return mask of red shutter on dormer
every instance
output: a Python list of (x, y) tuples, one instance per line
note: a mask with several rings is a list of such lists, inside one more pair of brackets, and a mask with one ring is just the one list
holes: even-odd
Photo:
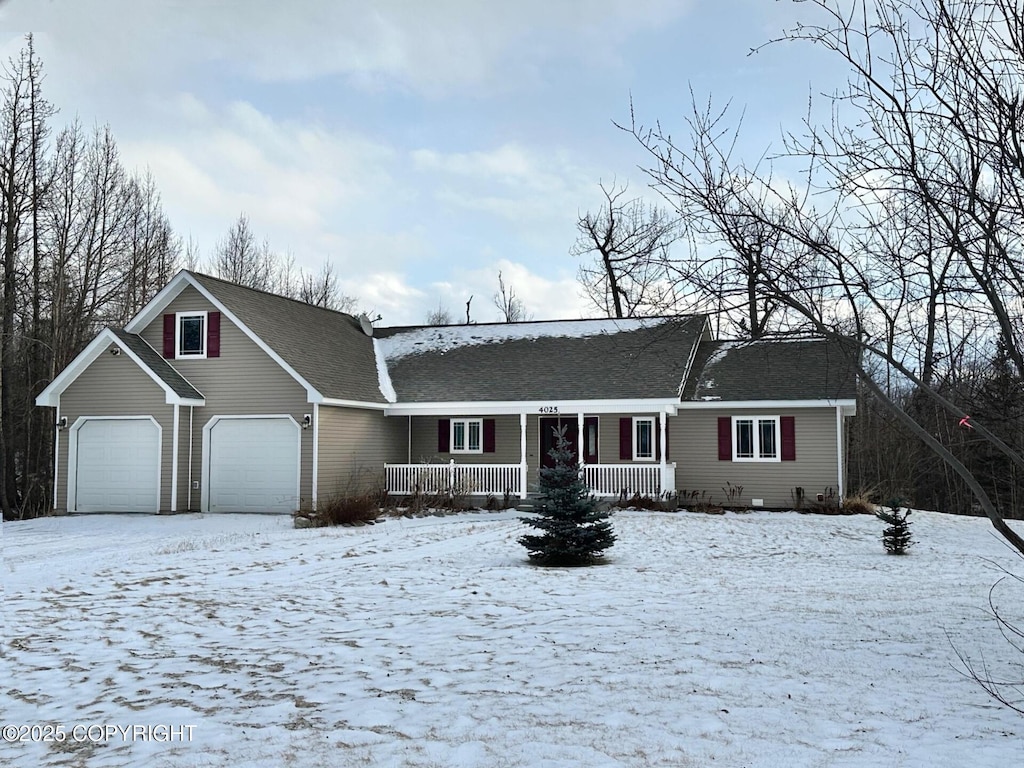
[(795, 438), (795, 416), (782, 416), (780, 419), (781, 443), (781, 461), (796, 461)]
[(212, 358), (220, 356), (221, 325), (221, 313), (216, 311), (210, 311), (207, 315), (207, 322), (208, 326), (207, 333), (207, 356)]
[(496, 453), (496, 426), (495, 419), (483, 419), (483, 453)]
[(175, 359), (175, 332), (176, 316), (173, 314), (165, 314), (163, 317), (163, 357), (166, 359)]
[(732, 417), (724, 416), (718, 418), (718, 459), (721, 461), (732, 461)]
[(446, 453), (450, 452), (450, 419), (438, 419), (438, 453)]
[(629, 461), (633, 458), (632, 436), (633, 426), (633, 422), (631, 417), (620, 417), (619, 454), (620, 460)]

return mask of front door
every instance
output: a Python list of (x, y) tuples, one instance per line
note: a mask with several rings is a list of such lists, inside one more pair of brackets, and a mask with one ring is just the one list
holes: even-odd
[(574, 456), (578, 459), (578, 441), (577, 436), (578, 430), (577, 419), (573, 417), (549, 417), (540, 419), (540, 441), (541, 467), (553, 468), (556, 464), (550, 452), (555, 447), (557, 440), (556, 435), (560, 429), (565, 428), (565, 437), (569, 444)]

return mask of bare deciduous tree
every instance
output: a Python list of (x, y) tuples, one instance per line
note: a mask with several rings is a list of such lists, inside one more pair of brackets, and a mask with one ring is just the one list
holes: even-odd
[[(910, 385), (977, 440), (986, 441), (1017, 468), (1024, 468), (1021, 446), (1008, 444), (935, 384), (954, 364), (944, 360), (965, 350), (992, 349), (1000, 339), (1018, 380), (1024, 379), (1024, 234), (1024, 137), (1021, 104), (1024, 99), (1024, 6), (1017, 0), (807, 0), (821, 20), (794, 28), (784, 39), (809, 43), (836, 55), (850, 70), (849, 88), (834, 97), (832, 122), (823, 126), (810, 123), (786, 135), (786, 154), (749, 165), (732, 157), (734, 134), (724, 126), (725, 114), (695, 107), (687, 142), (679, 143), (659, 125), (646, 129), (635, 120), (627, 128), (648, 152), (650, 179), (677, 209), (701, 220), (705, 233), (726, 244), (748, 265), (753, 290), (792, 323), (823, 334), (856, 339), (864, 386), (913, 434), (922, 440), (974, 493), (978, 506), (1007, 541), (1024, 553), (1024, 539), (1008, 525), (977, 477), (917, 414), (901, 408), (891, 399), (893, 376)], [(776, 163), (785, 164), (787, 173), (776, 175)], [(754, 241), (754, 261), (745, 246)]]
[(498, 275), (499, 289), (494, 295), (493, 300), (495, 305), (498, 309), (506, 323), (522, 322), (531, 319), (523, 302), (516, 294), (514, 288), (510, 283), (507, 287), (500, 270)]
[(450, 310), (439, 300), (438, 306), (427, 313), (426, 320), (426, 325), (438, 326), (449, 325), (453, 324), (453, 317)]
[(229, 229), (224, 239), (218, 245), (213, 257), (211, 266), (215, 276), (244, 286), (267, 291), (273, 290), (277, 274), (275, 257), (266, 241), (262, 243), (257, 242), (246, 214), (242, 213)]
[(613, 184), (607, 187), (602, 183), (601, 188), (605, 201), (597, 213), (587, 213), (579, 217), (576, 225), (580, 235), (571, 250), (572, 255), (592, 259), (579, 267), (580, 280), (587, 294), (596, 306), (610, 317), (630, 317), (640, 314), (663, 311), (668, 301), (665, 268), (668, 248), (679, 236), (678, 223), (673, 215), (661, 208), (649, 205), (640, 199), (625, 199), (627, 187)]

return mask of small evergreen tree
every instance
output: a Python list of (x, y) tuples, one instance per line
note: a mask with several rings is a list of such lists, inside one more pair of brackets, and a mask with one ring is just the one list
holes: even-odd
[(544, 532), (540, 535), (525, 535), (517, 541), (528, 550), (530, 559), (542, 565), (563, 566), (593, 565), (616, 540), (607, 513), (598, 511), (596, 501), (583, 482), (579, 464), (565, 436), (565, 426), (556, 433), (556, 446), (549, 452), (555, 462), (554, 468), (540, 468), (540, 504), (535, 518), (520, 518), (525, 524)]
[(905, 513), (900, 512), (901, 499), (894, 499), (888, 502), (889, 511), (880, 508), (875, 514), (888, 525), (883, 532), (883, 545), (889, 554), (899, 555), (906, 554), (906, 550), (914, 543), (911, 537), (910, 528), (910, 523), (907, 519), (911, 513), (909, 509)]

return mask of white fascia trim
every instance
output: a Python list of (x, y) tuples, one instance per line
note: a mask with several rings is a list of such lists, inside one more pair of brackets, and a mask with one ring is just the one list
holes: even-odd
[(37, 406), (58, 407), (60, 395), (102, 354), (112, 345), (116, 346), (156, 383), (165, 392), (165, 404), (176, 405), (186, 404), (195, 405), (205, 405), (205, 399), (199, 400), (184, 398), (178, 394), (164, 381), (109, 329), (104, 329), (97, 336), (37, 397), (35, 402)]
[(742, 401), (719, 400), (683, 401), (678, 404), (680, 410), (705, 409), (751, 409), (774, 410), (792, 408), (833, 408), (840, 407), (849, 415), (853, 415), (856, 410), (856, 400), (835, 400), (823, 399), (821, 400), (796, 400), (790, 401), (778, 400)]
[(182, 269), (174, 276), (162, 290), (127, 323), (125, 330), (132, 333), (137, 333), (149, 325), (152, 320), (162, 314), (163, 310), (181, 291), (187, 285), (195, 285), (195, 281), (191, 279), (191, 275), (186, 270)]
[(328, 406), (343, 407), (372, 410), (385, 410), (393, 406), (389, 403), (377, 403), (322, 397), (316, 400), (310, 400), (311, 403)]
[(243, 323), (197, 280), (187, 270), (181, 270), (163, 290), (126, 325), (125, 330), (135, 333), (149, 325), (180, 292), (189, 284), (194, 288), (247, 336), (298, 383), (307, 391), (307, 402), (316, 403), (325, 401), (322, 394), (299, 374), (256, 334)]
[(536, 414), (550, 416), (574, 414), (582, 411), (587, 414), (616, 413), (639, 413), (652, 414), (664, 412), (674, 416), (680, 403), (676, 398), (654, 398), (650, 399), (610, 400), (558, 400), (514, 402), (493, 401), (489, 402), (462, 401), (458, 402), (394, 404), (385, 407), (386, 416), (442, 415), (460, 414), (475, 415)]

